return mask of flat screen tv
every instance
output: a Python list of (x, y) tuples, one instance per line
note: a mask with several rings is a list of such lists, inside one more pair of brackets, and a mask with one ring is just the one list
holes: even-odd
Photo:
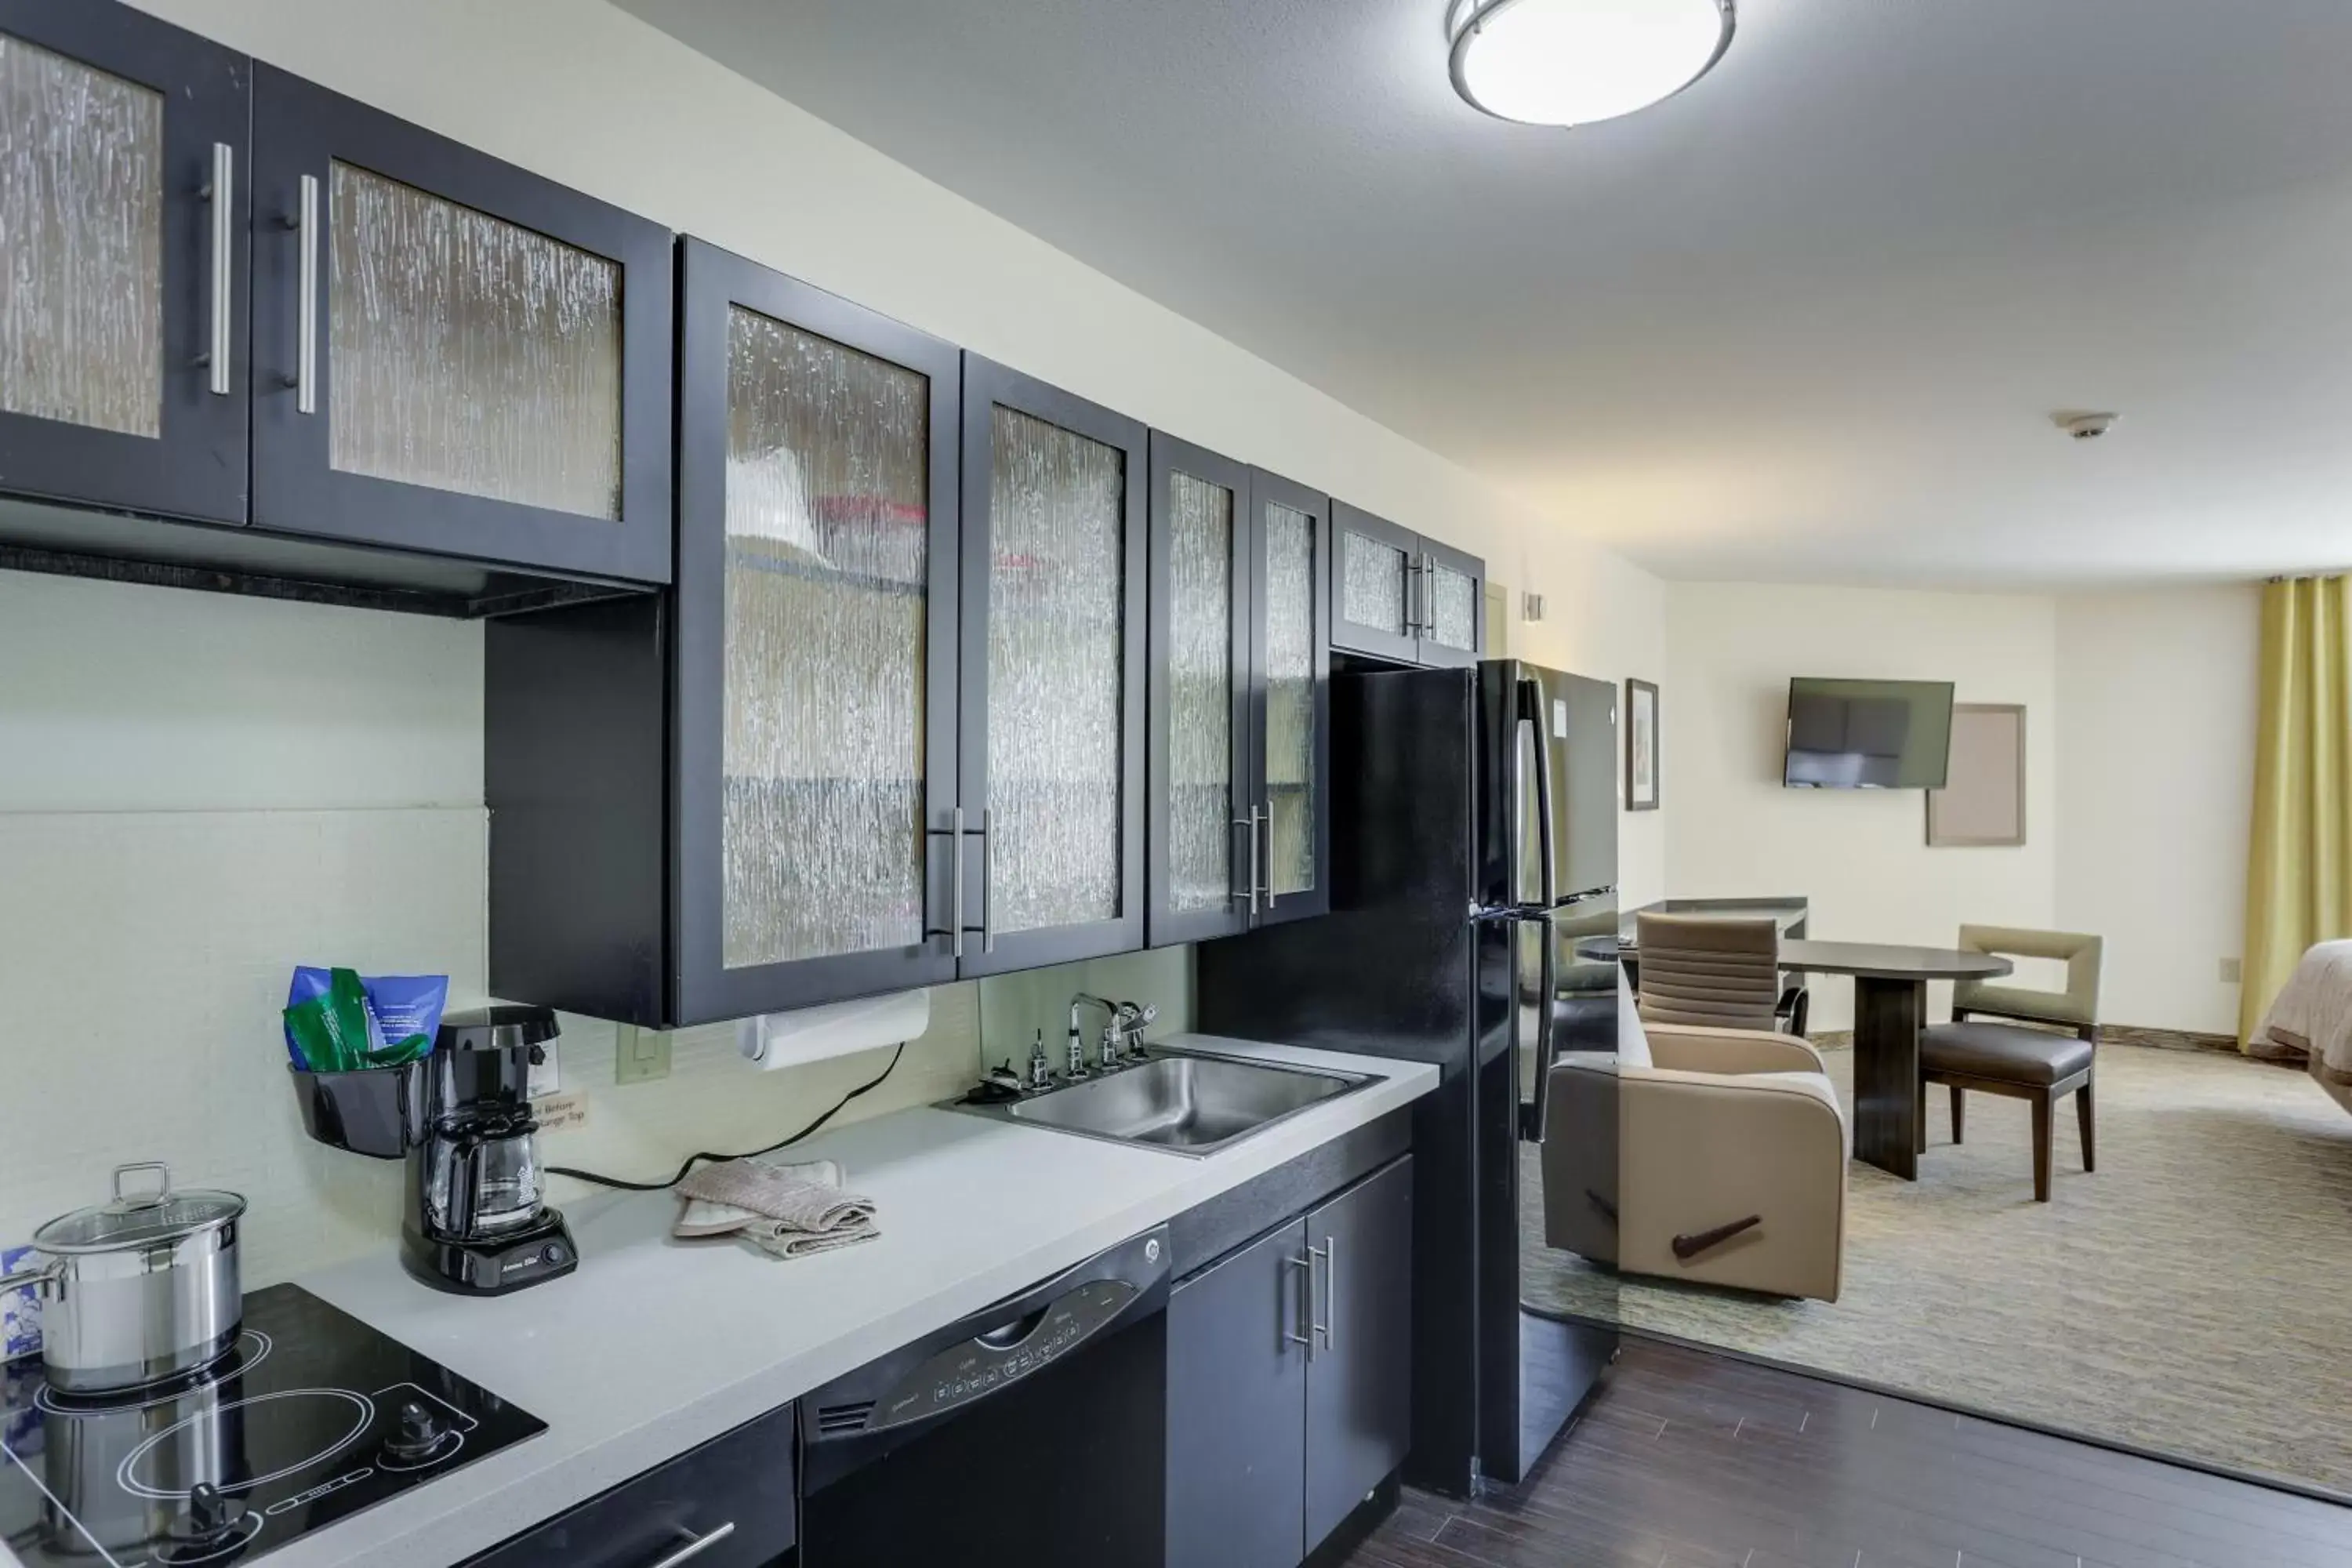
[(1946, 682), (1795, 678), (1790, 688), (1784, 784), (1791, 788), (1914, 789), (1943, 787), (1947, 782), (1954, 686)]

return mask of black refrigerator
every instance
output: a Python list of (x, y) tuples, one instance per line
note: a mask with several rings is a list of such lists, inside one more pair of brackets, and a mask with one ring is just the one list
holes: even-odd
[[(1620, 1001), (1615, 964), (1579, 961), (1579, 939), (1617, 932), (1616, 697), (1614, 685), (1506, 659), (1465, 668), (1335, 674), (1332, 680), (1332, 913), (1202, 945), (1198, 952), (1197, 1013), (1203, 1030), (1436, 1063), (1441, 1087), (1415, 1105), (1414, 1441), (1407, 1479), (1455, 1495), (1522, 1478), (1588, 1394), (1615, 1351), (1613, 1091), (1598, 1108), (1588, 1090), (1567, 1116), (1548, 1104), (1553, 1065), (1568, 1056), (1604, 1068), (1581, 1081), (1607, 1085)], [(1546, 1224), (1544, 1171), (1573, 1169), (1563, 1209)], [(1576, 1237), (1586, 1256), (1551, 1250), (1545, 1237)], [(1570, 1154), (1546, 1138), (1586, 1144)]]

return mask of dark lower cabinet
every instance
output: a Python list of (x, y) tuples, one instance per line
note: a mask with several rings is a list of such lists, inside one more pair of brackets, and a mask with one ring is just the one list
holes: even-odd
[(1168, 1568), (1295, 1568), (1406, 1458), (1411, 1419), (1412, 1159), (1407, 1155), (1179, 1283), (1169, 1306)]
[(465, 1568), (768, 1568), (796, 1562), (795, 1406), (788, 1405), (710, 1441), (468, 1561)]
[(1411, 1426), (1412, 1184), (1409, 1156), (1308, 1213), (1305, 1222), (1307, 1254), (1323, 1286), (1316, 1328), (1319, 1339), (1307, 1378), (1306, 1542), (1311, 1551), (1406, 1458)]
[(1238, 1251), (1175, 1287), (1169, 1308), (1168, 1484), (1168, 1568), (1294, 1568), (1303, 1555), (1308, 1333), (1306, 1223), (1302, 1217)]

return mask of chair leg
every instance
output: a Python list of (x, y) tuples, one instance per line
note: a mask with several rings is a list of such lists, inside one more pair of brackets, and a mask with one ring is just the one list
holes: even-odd
[(2034, 1184), (2036, 1202), (2051, 1202), (2054, 1096), (2044, 1093), (2035, 1096), (2032, 1101)]
[(2086, 1080), (2074, 1093), (2084, 1173), (2095, 1172), (2095, 1119), (2092, 1081)]
[(1964, 1090), (1956, 1085), (1949, 1089), (1951, 1115), (1952, 1141), (1956, 1146), (1963, 1142), (1964, 1110)]

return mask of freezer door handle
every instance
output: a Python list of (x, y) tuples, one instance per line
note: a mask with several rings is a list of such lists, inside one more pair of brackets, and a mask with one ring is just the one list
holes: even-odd
[[(1536, 763), (1537, 808), (1539, 858), (1540, 903), (1548, 910), (1558, 901), (1553, 821), (1554, 789), (1551, 774), (1551, 748), (1546, 734), (1543, 693), (1539, 681), (1524, 678), (1517, 683), (1516, 735), (1520, 726), (1532, 726)], [(1514, 867), (1523, 858), (1517, 837), (1523, 827), (1523, 820), (1515, 820), (1513, 837)], [(1512, 763), (1515, 773), (1520, 764), (1516, 755)]]
[(1524, 1142), (1541, 1143), (1546, 1134), (1549, 1077), (1557, 1058), (1555, 1005), (1558, 984), (1558, 942), (1560, 935), (1549, 919), (1528, 922), (1540, 926), (1541, 956), (1538, 964), (1538, 1001), (1536, 1029), (1536, 1069), (1533, 1080), (1533, 1100), (1521, 1107), (1520, 1135)]

